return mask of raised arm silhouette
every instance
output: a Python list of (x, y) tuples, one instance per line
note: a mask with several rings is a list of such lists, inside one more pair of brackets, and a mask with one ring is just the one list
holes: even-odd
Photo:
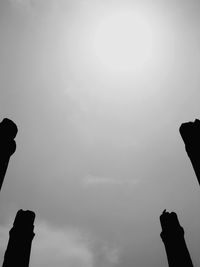
[(160, 220), (162, 231), (160, 235), (165, 246), (169, 267), (193, 267), (192, 261), (188, 250), (186, 244), (184, 237), (184, 230), (180, 224), (178, 220), (177, 214), (174, 212), (169, 213), (164, 210), (160, 217)]
[(13, 121), (6, 118), (0, 123), (0, 191), (2, 186), (6, 172), (8, 165), (10, 157), (15, 151), (16, 149), (16, 144), (14, 140), (15, 136), (16, 137), (18, 130), (16, 125)]
[(16, 216), (14, 221), (13, 226), (9, 233), (10, 237), (9, 238), (7, 249), (4, 256), (4, 261), (2, 267), (15, 267), (13, 266), (20, 267), (28, 267), (29, 265), (32, 241), (35, 235), (33, 231), (34, 227), (35, 213), (32, 211), (26, 210), (28, 211), (19, 210)]
[(190, 159), (194, 170), (198, 180), (198, 181), (200, 185), (200, 120), (197, 119), (193, 122), (188, 122), (184, 123), (180, 126), (179, 131), (181, 135), (184, 142), (186, 151)]

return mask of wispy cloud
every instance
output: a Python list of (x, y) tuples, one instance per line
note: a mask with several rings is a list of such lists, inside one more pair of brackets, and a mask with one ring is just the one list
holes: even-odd
[(15, 8), (23, 10), (28, 12), (32, 12), (42, 10), (52, 10), (59, 7), (60, 0), (8, 0), (13, 8)]
[(18, 7), (23, 8), (29, 10), (31, 9), (32, 5), (32, 1), (30, 0), (8, 0), (11, 4), (12, 6), (17, 8)]
[(116, 178), (111, 177), (99, 176), (88, 175), (83, 178), (83, 184), (87, 186), (98, 185), (131, 185), (135, 185), (139, 183), (139, 180), (135, 179), (131, 179), (121, 178), (122, 179)]

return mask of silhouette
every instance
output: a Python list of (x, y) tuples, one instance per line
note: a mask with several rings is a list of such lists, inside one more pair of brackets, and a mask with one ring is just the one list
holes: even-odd
[(29, 265), (30, 256), (31, 248), (32, 241), (35, 235), (33, 231), (34, 227), (35, 213), (31, 211), (27, 210), (28, 211), (19, 210), (16, 216), (14, 221), (13, 226), (9, 233), (10, 237), (9, 238), (7, 249), (4, 256), (4, 262), (2, 267), (11, 267), (13, 266), (28, 267)]
[(189, 157), (196, 175), (199, 183), (200, 185), (200, 120), (196, 119), (194, 122), (190, 122), (184, 123), (180, 126), (179, 130), (181, 135), (184, 142), (186, 151)]
[(165, 246), (169, 267), (177, 267), (182, 266), (187, 267), (191, 267), (193, 266), (191, 258), (185, 242), (184, 235), (184, 230), (179, 223), (178, 218), (176, 213), (174, 212), (169, 213), (164, 210), (160, 217), (160, 221), (162, 229), (162, 231), (160, 235)]
[(6, 172), (8, 165), (10, 157), (15, 151), (16, 149), (16, 144), (14, 140), (14, 139), (16, 136), (18, 130), (16, 124), (12, 121), (6, 118), (0, 123), (0, 191), (1, 189)]

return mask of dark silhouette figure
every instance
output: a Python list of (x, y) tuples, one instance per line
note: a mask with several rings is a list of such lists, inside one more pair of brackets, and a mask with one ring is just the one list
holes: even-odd
[(10, 157), (15, 151), (16, 149), (16, 144), (14, 140), (14, 139), (16, 136), (18, 130), (16, 124), (12, 121), (6, 118), (0, 123), (0, 191), (2, 186), (5, 175), (8, 165)]
[(33, 233), (34, 227), (35, 213), (31, 211), (27, 210), (28, 211), (19, 210), (15, 218), (13, 226), (9, 233), (10, 237), (9, 238), (7, 249), (4, 256), (4, 262), (2, 267), (12, 267), (16, 266), (23, 267), (28, 267), (30, 258), (32, 240), (33, 240), (35, 234)]
[(190, 122), (184, 123), (180, 126), (179, 130), (181, 135), (184, 142), (186, 151), (190, 159), (194, 170), (198, 180), (198, 181), (200, 185), (200, 120), (196, 119), (194, 122)]
[(164, 210), (160, 217), (160, 221), (162, 229), (162, 231), (160, 235), (165, 246), (169, 267), (192, 267), (193, 265), (189, 252), (187, 248), (186, 243), (184, 237), (184, 230), (179, 223), (178, 218), (176, 213), (174, 212), (169, 213)]

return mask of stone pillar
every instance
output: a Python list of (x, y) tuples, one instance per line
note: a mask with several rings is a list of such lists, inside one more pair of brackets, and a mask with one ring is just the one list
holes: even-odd
[(8, 165), (10, 157), (15, 151), (16, 149), (16, 144), (14, 140), (14, 139), (16, 136), (18, 130), (17, 127), (14, 122), (6, 118), (0, 123), (0, 191), (2, 186), (6, 172)]
[(162, 231), (160, 235), (163, 242), (164, 243), (168, 261), (169, 267), (184, 267), (193, 267), (192, 261), (190, 257), (189, 251), (188, 251), (184, 237), (184, 230), (180, 224), (179, 223), (178, 218), (176, 213), (174, 212), (168, 213), (165, 209), (160, 217), (160, 224), (161, 222)]
[(35, 235), (33, 231), (34, 227), (35, 213), (31, 211), (26, 210), (28, 211), (19, 210), (16, 216), (14, 221), (13, 226), (9, 233), (9, 239), (7, 249), (4, 256), (4, 260), (3, 267), (15, 267), (13, 266), (20, 267), (28, 267), (29, 265), (32, 241)]
[(198, 181), (200, 185), (200, 120), (196, 119), (194, 122), (190, 122), (184, 123), (180, 126), (179, 131), (183, 140), (185, 145), (185, 149), (187, 153), (188, 157), (189, 157), (198, 180)]

